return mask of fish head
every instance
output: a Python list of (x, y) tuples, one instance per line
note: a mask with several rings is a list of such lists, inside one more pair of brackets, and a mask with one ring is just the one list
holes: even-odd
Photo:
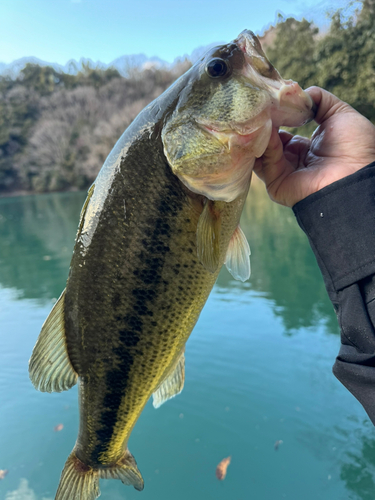
[(248, 191), (255, 159), (262, 156), (270, 140), (272, 127), (287, 126), (299, 126), (314, 118), (314, 104), (310, 96), (295, 82), (283, 79), (267, 58), (258, 39), (251, 31), (245, 30), (231, 43), (213, 48), (189, 70), (185, 77), (185, 83), (166, 116), (161, 134), (165, 155), (173, 171), (190, 190), (203, 195), (212, 200), (232, 201)]

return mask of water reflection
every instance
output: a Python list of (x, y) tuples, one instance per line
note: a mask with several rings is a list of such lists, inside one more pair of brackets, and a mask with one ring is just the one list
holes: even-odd
[[(375, 488), (375, 438), (362, 434), (357, 442), (357, 439), (352, 451), (347, 452), (346, 457), (342, 466), (340, 477), (345, 482), (347, 490), (355, 494), (354, 498), (361, 500), (373, 500)], [(368, 434), (374, 436), (374, 429), (368, 429)]]
[[(242, 292), (251, 289), (264, 295), (272, 301), (275, 315), (281, 318), (287, 333), (292, 333), (300, 328), (313, 326), (323, 320), (329, 332), (338, 333), (336, 318), (326, 293), (315, 259), (305, 236), (299, 228), (290, 209), (278, 206), (269, 200), (260, 181), (253, 183), (242, 219), (242, 227), (249, 240), (252, 251), (252, 280), (245, 284), (235, 281), (224, 269), (218, 280), (218, 288)], [(17, 289), (20, 297), (43, 299), (58, 297), (65, 285), (80, 211), (86, 193), (61, 193), (48, 195), (31, 196), (0, 200), (0, 284), (4, 287)]]
[(58, 297), (65, 285), (81, 207), (85, 197), (85, 193), (61, 193), (63, 194), (43, 195), (0, 199), (0, 285), (6, 288), (15, 288), (19, 293), (19, 298), (50, 299), (54, 297)]
[[(250, 193), (241, 221), (241, 225), (249, 241), (252, 253), (251, 259), (252, 271), (250, 286), (253, 290), (263, 293), (274, 302), (274, 313), (282, 319), (286, 332), (290, 333), (301, 328), (311, 327), (323, 320), (328, 331), (337, 334), (338, 330), (336, 317), (326, 292), (321, 275), (314, 256), (306, 237), (299, 227), (291, 210), (271, 202), (266, 194), (263, 186), (260, 182), (255, 180), (252, 185)], [(226, 288), (247, 286), (233, 280), (228, 272), (220, 274), (218, 285)]]

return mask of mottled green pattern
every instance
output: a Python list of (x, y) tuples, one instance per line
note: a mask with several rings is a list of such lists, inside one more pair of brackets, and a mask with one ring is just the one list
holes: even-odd
[[(147, 401), (181, 351), (197, 319), (217, 276), (206, 271), (197, 258), (196, 241), (197, 224), (204, 202), (202, 197), (190, 196), (166, 164), (157, 142), (151, 141), (148, 133), (140, 137), (128, 151), (109, 191), (93, 237), (85, 253), (81, 244), (77, 243), (71, 266), (71, 274), (67, 285), (65, 311), (68, 346), (71, 360), (80, 377), (81, 411), (80, 431), (76, 447), (76, 454), (82, 461), (95, 467), (114, 464), (121, 456), (132, 429)], [(221, 230), (220, 259), (222, 265), (230, 238), (238, 223), (244, 198), (225, 205)]]

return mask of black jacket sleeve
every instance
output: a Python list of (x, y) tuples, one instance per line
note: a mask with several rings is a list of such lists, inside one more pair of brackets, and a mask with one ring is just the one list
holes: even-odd
[(375, 162), (361, 170), (324, 188), (296, 204), (293, 209), (299, 224), (308, 237), (323, 276), (326, 288), (337, 315), (341, 331), (341, 347), (333, 368), (333, 373), (360, 402), (375, 426)]

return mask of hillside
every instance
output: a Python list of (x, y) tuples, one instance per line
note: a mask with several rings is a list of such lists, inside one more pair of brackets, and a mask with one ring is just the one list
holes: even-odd
[[(157, 61), (131, 60), (130, 56), (116, 63), (121, 70), (111, 67), (94, 67), (83, 60), (78, 67), (62, 68), (29, 63), (15, 76), (0, 76), (0, 195), (22, 192), (44, 192), (87, 188), (95, 178), (108, 153), (125, 129), (142, 109), (165, 90), (173, 81), (190, 67), (191, 61), (186, 59), (168, 67)], [(263, 35), (268, 57), (284, 77), (298, 81), (303, 88), (313, 85), (318, 85), (336, 94), (375, 123), (375, 0), (363, 0), (361, 9), (349, 17), (342, 8), (332, 15), (330, 30), (323, 34), (311, 22), (279, 17), (278, 24)], [(192, 61), (199, 58), (206, 48), (198, 48), (191, 56)], [(310, 134), (315, 127), (313, 123), (300, 132)]]

